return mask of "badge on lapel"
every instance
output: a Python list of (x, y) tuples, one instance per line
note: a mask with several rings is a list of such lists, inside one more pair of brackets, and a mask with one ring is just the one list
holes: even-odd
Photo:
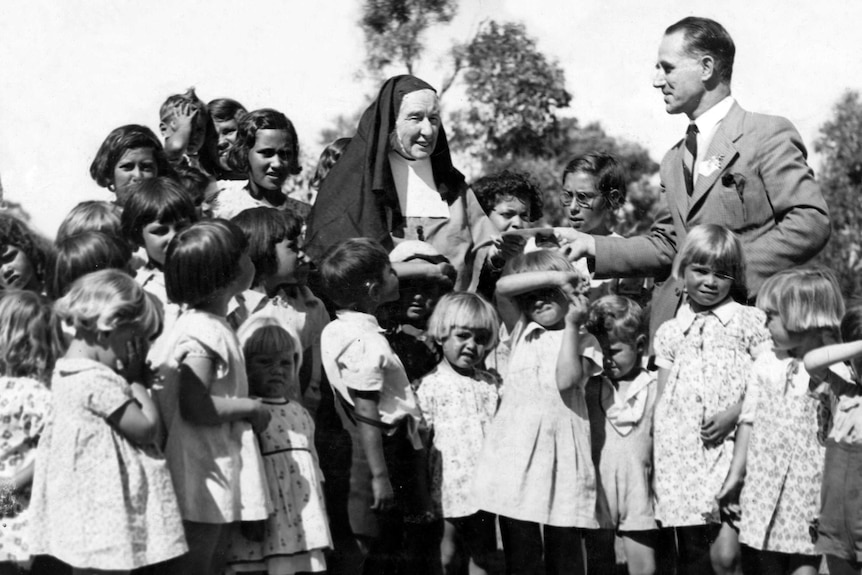
[(703, 161), (699, 164), (698, 171), (699, 176), (708, 177), (721, 168), (721, 164), (724, 158), (724, 154), (713, 156)]

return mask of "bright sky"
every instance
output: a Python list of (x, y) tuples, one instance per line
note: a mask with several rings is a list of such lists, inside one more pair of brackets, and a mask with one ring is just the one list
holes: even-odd
[[(257, 0), (240, 5), (233, 0), (155, 0), (151, 2), (100, 0), (5, 0), (0, 21), (0, 174), (7, 198), (21, 202), (33, 216), (36, 227), (52, 238), (63, 216), (79, 201), (107, 196), (89, 177), (88, 168), (101, 142), (111, 129), (126, 123), (144, 123), (158, 132), (158, 108), (165, 97), (194, 85), (202, 98), (234, 97), (251, 109), (270, 106), (284, 111), (296, 124), (302, 146), (315, 156), (321, 150), (320, 133), (340, 113), (353, 113), (376, 87), (359, 78), (364, 50), (358, 20), (361, 0)], [(523, 21), (541, 50), (562, 64), (573, 100), (570, 112), (584, 123), (598, 119), (609, 133), (642, 143), (657, 160), (684, 132), (685, 118), (666, 116), (660, 95), (651, 85), (657, 47), (665, 26), (692, 13), (715, 18), (727, 27), (738, 46), (732, 91), (744, 108), (790, 117), (810, 148), (836, 101), (846, 88), (862, 89), (862, 38), (857, 31), (862, 18), (862, 3), (855, 0), (783, 0), (779, 2), (670, 0), (650, 2), (623, 0), (461, 0), (458, 18), (452, 25), (428, 33), (429, 50), (415, 73), (438, 87), (444, 77), (443, 49), (454, 39), (466, 41), (484, 19)], [(456, 90), (443, 101), (446, 107), (459, 105)]]

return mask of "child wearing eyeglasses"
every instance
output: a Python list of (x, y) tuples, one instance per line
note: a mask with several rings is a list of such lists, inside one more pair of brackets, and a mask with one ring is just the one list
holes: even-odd
[[(617, 212), (626, 201), (627, 174), (620, 158), (605, 152), (589, 152), (570, 161), (564, 169), (562, 177), (562, 188), (559, 194), (559, 201), (568, 217), (568, 224), (571, 229), (587, 234), (620, 237), (614, 230), (617, 223)], [(626, 295), (642, 305), (646, 304), (651, 293), (652, 281), (641, 278), (611, 279), (592, 279), (589, 297), (592, 302), (608, 294)], [(579, 272), (590, 275), (585, 257), (573, 263)], [(561, 240), (566, 241), (566, 228), (556, 228)]]

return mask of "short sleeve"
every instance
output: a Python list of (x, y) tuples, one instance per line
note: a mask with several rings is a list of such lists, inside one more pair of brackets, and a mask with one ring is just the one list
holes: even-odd
[(668, 369), (672, 367), (675, 360), (676, 342), (674, 337), (675, 329), (674, 331), (675, 324), (673, 320), (669, 320), (661, 325), (658, 329), (655, 335), (654, 340), (655, 362), (658, 367)]
[(92, 370), (92, 377), (82, 378), (82, 382), (85, 382), (82, 391), (84, 395), (84, 407), (99, 416), (106, 419), (127, 403), (133, 400), (131, 389), (127, 382), (121, 377), (113, 372), (106, 369)]
[(202, 358), (211, 360), (215, 365), (215, 379), (221, 379), (228, 375), (229, 369), (230, 347), (228, 336), (233, 336), (233, 332), (226, 325), (198, 322), (199, 326), (195, 329), (188, 329), (186, 334), (177, 341), (172, 354), (176, 365), (180, 365), (188, 358)]
[(757, 308), (748, 308), (750, 312), (747, 317), (748, 325), (746, 331), (746, 335), (748, 339), (747, 345), (748, 351), (752, 358), (756, 359), (762, 352), (771, 348), (771, 335), (766, 325), (767, 318), (764, 312)]
[(738, 420), (738, 424), (746, 423), (749, 424), (754, 424), (756, 419), (756, 413), (760, 395), (760, 390), (763, 385), (762, 380), (764, 376), (756, 364), (752, 371), (753, 376), (747, 386), (740, 413)]
[(382, 334), (366, 334), (356, 339), (346, 346), (337, 359), (337, 364), (341, 373), (342, 380), (347, 387), (359, 391), (379, 391), (383, 388), (385, 372), (384, 368), (386, 359), (392, 353), (388, 343)]
[(434, 387), (432, 381), (430, 385), (422, 385), (422, 378), (419, 381), (419, 386), (416, 393), (418, 404), (427, 428), (431, 429), (434, 425), (435, 415), (435, 403), (432, 388)]

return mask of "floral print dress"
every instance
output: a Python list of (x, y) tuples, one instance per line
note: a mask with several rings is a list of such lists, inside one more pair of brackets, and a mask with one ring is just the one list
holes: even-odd
[(499, 379), (488, 372), (476, 370), (473, 377), (464, 376), (454, 371), (445, 360), (419, 381), (417, 394), (424, 421), (433, 435), (429, 456), (429, 464), (431, 471), (431, 493), (437, 514), (448, 519), (471, 515), (480, 510), (470, 502), (470, 487), (474, 475), (476, 463), (489, 427), (497, 408)]
[(731, 438), (718, 445), (706, 447), (701, 438), (701, 427), (705, 420), (739, 402), (744, 398), (752, 373), (753, 360), (770, 340), (765, 314), (759, 309), (742, 305), (731, 300), (709, 311), (695, 314), (687, 304), (680, 308), (675, 318), (661, 325), (655, 336), (656, 365), (670, 371), (656, 408), (654, 427), (654, 449), (656, 516), (662, 527), (700, 525), (718, 521), (718, 511), (715, 497), (722, 485), (732, 460), (734, 443)]

